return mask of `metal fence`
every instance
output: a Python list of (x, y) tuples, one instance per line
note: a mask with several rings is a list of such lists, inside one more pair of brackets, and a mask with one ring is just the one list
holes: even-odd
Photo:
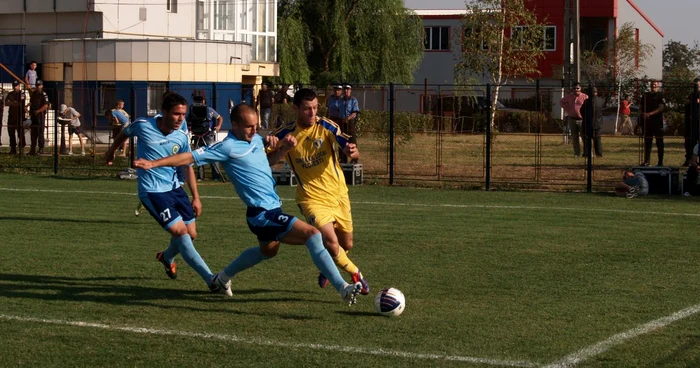
[[(584, 92), (590, 95), (596, 87), (603, 102), (599, 115), (600, 129), (593, 130), (596, 111), (589, 111), (583, 124), (585, 128), (581, 138), (581, 156), (574, 156), (574, 139), (559, 106), (559, 100), (569, 92), (560, 85), (546, 84), (536, 81), (530, 84), (501, 86), (495, 102), (495, 85), (353, 85), (352, 95), (359, 101), (361, 111), (357, 128), (365, 181), (386, 182), (390, 184), (417, 182), (427, 185), (438, 184), (478, 186), (487, 189), (495, 187), (522, 187), (576, 190), (606, 188), (620, 180), (624, 171), (644, 162), (644, 139), (635, 128), (641, 111), (647, 111), (639, 102), (649, 85), (641, 80), (631, 92), (633, 133), (620, 131), (619, 94), (614, 86), (584, 86)], [(107, 167), (102, 156), (113, 140), (111, 127), (103, 115), (105, 109), (113, 107), (116, 96), (102, 87), (65, 90), (46, 90), (53, 105), (47, 117), (45, 136), (53, 154), (35, 157), (0, 155), (0, 171), (48, 171), (62, 175), (101, 175), (130, 166), (131, 157), (119, 158), (116, 167)], [(692, 99), (693, 88), (689, 82), (663, 86), (664, 94), (675, 97), (666, 103), (663, 146), (665, 166), (682, 167), (693, 142), (697, 142), (697, 123), (698, 99)], [(64, 126), (56, 123), (56, 110), (61, 103), (73, 106), (81, 113), (83, 131), (88, 139), (87, 156), (68, 156), (60, 143), (68, 139)], [(158, 96), (167, 88), (164, 84), (163, 91), (134, 87), (127, 91), (126, 110), (134, 116), (153, 115), (160, 103)], [(224, 128), (230, 127), (228, 108), (231, 103), (250, 99), (241, 88), (225, 95), (240, 95), (240, 99), (214, 100), (215, 91), (205, 91), (209, 104), (217, 109), (225, 119)], [(272, 124), (295, 119), (292, 105), (275, 105), (271, 119)], [(319, 115), (325, 115), (325, 101), (332, 89), (317, 89), (320, 104)], [(600, 136), (603, 152), (596, 152), (593, 138)], [(496, 104), (495, 116), (489, 113), (492, 104)], [(652, 147), (652, 157), (656, 158), (657, 145)], [(178, 91), (189, 99), (190, 91)], [(73, 135), (73, 147), (79, 143)], [(8, 152), (5, 145), (0, 151)]]

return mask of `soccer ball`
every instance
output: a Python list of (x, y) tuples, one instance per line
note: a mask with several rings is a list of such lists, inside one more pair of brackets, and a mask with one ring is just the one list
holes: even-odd
[(378, 313), (385, 316), (399, 316), (404, 311), (406, 302), (403, 293), (399, 290), (395, 288), (385, 288), (376, 295), (375, 300), (375, 308)]

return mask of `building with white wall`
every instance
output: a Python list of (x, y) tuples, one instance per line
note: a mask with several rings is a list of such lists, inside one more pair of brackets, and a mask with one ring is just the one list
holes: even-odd
[(173, 90), (189, 98), (193, 89), (204, 90), (210, 105), (227, 116), (229, 102), (251, 101), (254, 87), (260, 84), (263, 76), (279, 75), (276, 59), (276, 0), (0, 0), (0, 45), (18, 45), (18, 52), (22, 52), (25, 66), (32, 59), (39, 63), (39, 74), (55, 106), (64, 103), (75, 106), (83, 114), (86, 125), (102, 123), (103, 110), (111, 107), (116, 99), (123, 99), (133, 116), (153, 116), (157, 111), (164, 90)]

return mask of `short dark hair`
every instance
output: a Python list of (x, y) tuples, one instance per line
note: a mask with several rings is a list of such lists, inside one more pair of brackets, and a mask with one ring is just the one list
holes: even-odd
[(230, 116), (231, 122), (236, 124), (240, 124), (244, 122), (243, 116), (248, 113), (252, 113), (257, 114), (257, 110), (245, 103), (240, 103), (233, 107), (230, 112)]
[(117, 105), (121, 103), (124, 103), (124, 100), (120, 99), (118, 99), (115, 101), (115, 105)]
[(32, 64), (38, 64), (36, 61), (32, 60), (29, 64), (31, 65)]
[(316, 93), (312, 90), (307, 88), (302, 88), (297, 91), (294, 95), (294, 97), (293, 102), (295, 106), (299, 107), (301, 104), (303, 100), (312, 101), (317, 98), (317, 97)]
[(165, 96), (162, 103), (161, 107), (163, 111), (170, 111), (174, 107), (178, 105), (182, 105), (187, 106), (188, 104), (187, 100), (182, 96), (176, 93), (170, 93)]

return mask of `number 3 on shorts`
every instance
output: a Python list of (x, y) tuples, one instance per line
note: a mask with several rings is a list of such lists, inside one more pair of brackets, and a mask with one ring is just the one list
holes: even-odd
[(162, 222), (166, 222), (170, 220), (171, 218), (170, 210), (171, 209), (167, 208), (165, 210), (160, 213), (160, 215)]
[(281, 215), (279, 216), (278, 217), (278, 221), (283, 222), (281, 223), (286, 223), (289, 219), (290, 218), (286, 215)]

